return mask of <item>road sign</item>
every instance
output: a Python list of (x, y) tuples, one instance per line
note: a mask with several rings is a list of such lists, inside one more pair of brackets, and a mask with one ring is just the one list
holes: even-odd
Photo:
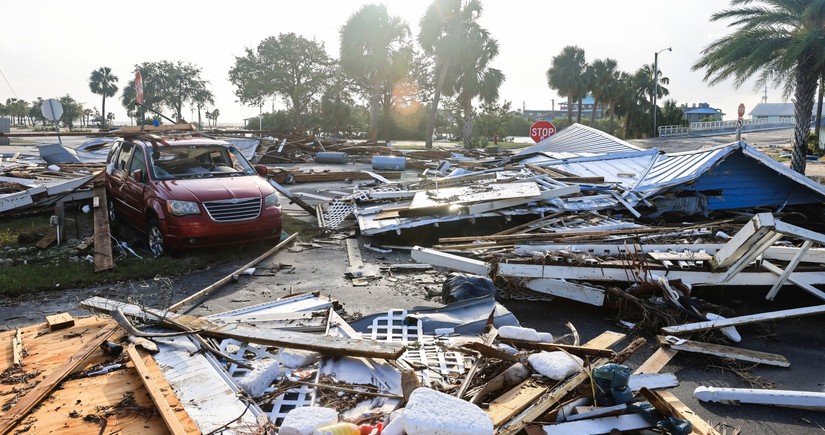
[(555, 134), (556, 130), (555, 126), (551, 122), (544, 120), (538, 120), (531, 126), (529, 131), (531, 139), (535, 142), (539, 142)]
[(143, 92), (142, 76), (139, 70), (137, 70), (135, 76), (135, 84), (136, 100), (138, 104), (143, 104), (144, 99)]
[(41, 113), (47, 120), (55, 122), (55, 121), (59, 120), (63, 113), (63, 108), (61, 103), (55, 99), (49, 99), (44, 101), (41, 105)]
[(738, 115), (741, 119), (744, 116), (745, 112), (745, 107), (744, 103), (740, 103), (740, 104), (738, 107)]

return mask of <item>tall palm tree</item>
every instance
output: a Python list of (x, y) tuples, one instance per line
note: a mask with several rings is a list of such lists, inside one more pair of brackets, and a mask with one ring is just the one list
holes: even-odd
[(591, 113), (590, 125), (593, 126), (595, 122), (595, 116), (600, 103), (604, 103), (609, 101), (611, 91), (615, 87), (615, 83), (619, 80), (619, 72), (617, 69), (617, 61), (613, 59), (607, 58), (605, 59), (597, 59), (588, 67), (590, 71), (590, 91), (594, 99), (593, 109)]
[(755, 87), (761, 87), (770, 80), (778, 84), (784, 82), (786, 96), (793, 95), (795, 117), (794, 148), (792, 155), (792, 169), (804, 174), (805, 170), (808, 138), (817, 82), (825, 64), (825, 54), (822, 49), (822, 42), (825, 38), (825, 0), (731, 0), (731, 9), (725, 9), (711, 15), (711, 21), (732, 19), (728, 27), (738, 27), (732, 34), (719, 38), (704, 49), (698, 62), (693, 66), (693, 70), (705, 69), (704, 80), (713, 85), (732, 77), (737, 87), (756, 74), (758, 78)]
[(426, 138), (426, 148), (431, 150), (432, 146), (434, 128), (440, 99), (448, 73), (464, 50), (466, 41), (475, 39), (473, 35), (483, 34), (487, 36), (487, 31), (481, 27), (477, 21), (482, 12), (482, 6), (480, 0), (434, 0), (420, 20), (420, 29), (417, 40), (425, 54), (433, 58), (435, 65), (434, 70), (436, 78), (430, 115), (427, 123)]
[(107, 97), (113, 97), (119, 88), (116, 84), (118, 81), (118, 77), (114, 75), (109, 67), (101, 67), (91, 72), (89, 80), (89, 85), (92, 93), (102, 95), (101, 118), (101, 127), (106, 129), (106, 114), (105, 103)]
[(488, 65), (498, 54), (498, 43), (485, 32), (478, 32), (473, 35), (474, 39), (465, 40), (465, 46), (450, 75), (452, 85), (444, 90), (447, 95), (456, 95), (464, 114), (463, 142), (465, 148), (472, 148), (473, 116), (472, 100), (478, 96), (485, 103), (494, 103), (498, 98), (498, 91), (504, 80), (504, 74), (498, 69), (492, 68)]
[(370, 125), (368, 137), (371, 141), (377, 140), (378, 124), (378, 110), (382, 94), (382, 89), (394, 79), (405, 74), (412, 59), (412, 52), (408, 40), (410, 33), (408, 25), (398, 17), (392, 17), (388, 14), (386, 5), (368, 4), (351, 15), (340, 31), (340, 60), (343, 71), (352, 78), (361, 81), (365, 81), (369, 89), (370, 101)]
[[(586, 96), (586, 65), (584, 50), (576, 46), (565, 46), (559, 55), (553, 57), (551, 67), (547, 70), (546, 74), (548, 86), (552, 89), (556, 90), (560, 97), (567, 97), (567, 112), (568, 124), (572, 124), (572, 108), (574, 102)], [(583, 91), (585, 95), (581, 95)]]

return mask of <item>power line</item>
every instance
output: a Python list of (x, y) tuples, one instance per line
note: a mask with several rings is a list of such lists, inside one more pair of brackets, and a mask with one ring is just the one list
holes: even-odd
[(2, 76), (7, 85), (14, 95), (15, 98), (18, 99), (18, 97), (15, 91), (7, 79), (2, 70), (1, 68), (0, 70), (0, 76)]

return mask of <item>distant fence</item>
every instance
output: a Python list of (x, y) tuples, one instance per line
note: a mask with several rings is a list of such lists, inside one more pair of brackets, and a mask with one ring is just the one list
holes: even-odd
[[(687, 126), (670, 125), (658, 127), (659, 137), (689, 136), (696, 135), (702, 135), (722, 133), (735, 133), (737, 126), (737, 120), (721, 121), (695, 122)], [(751, 131), (778, 128), (792, 127), (794, 124), (793, 117), (783, 117), (768, 119), (763, 118), (757, 119), (748, 119), (743, 121), (742, 131)]]

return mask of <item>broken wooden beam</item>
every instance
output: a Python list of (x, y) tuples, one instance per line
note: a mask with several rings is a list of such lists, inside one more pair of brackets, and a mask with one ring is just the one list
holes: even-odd
[[(218, 281), (174, 304), (169, 307), (169, 311), (176, 312), (185, 304), (195, 301), (200, 300), (229, 282), (236, 276), (242, 273), (292, 243), (297, 237), (297, 232), (285, 239), (266, 252)], [(194, 305), (185, 312), (189, 311), (198, 305)]]
[[(152, 373), (145, 363), (141, 354), (134, 346), (127, 346), (126, 350), (129, 357), (138, 373), (143, 384), (150, 396), (157, 410), (166, 424), (169, 431), (172, 435), (186, 435), (187, 433), (174, 411), (168, 403), (164, 394), (160, 389), (154, 379), (155, 373)], [(160, 370), (155, 367), (157, 375)]]
[(107, 196), (105, 186), (101, 180), (95, 182), (93, 203), (94, 233), (94, 271), (97, 272), (108, 270), (114, 267), (112, 252)]
[(715, 356), (722, 358), (728, 358), (737, 360), (781, 367), (790, 367), (790, 362), (783, 356), (778, 354), (756, 351), (711, 343), (707, 343), (682, 339), (670, 336), (669, 337), (657, 336), (660, 345), (669, 347), (676, 350)]
[(674, 417), (691, 422), (692, 428), (692, 434), (703, 435), (720, 435), (717, 431), (704, 420), (672, 394), (668, 392), (658, 391), (654, 391), (643, 388), (639, 391), (654, 407), (661, 415), (668, 417)]
[(15, 334), (12, 338), (12, 345), (13, 365), (18, 366), (22, 365), (22, 360), (24, 351), (22, 339), (22, 331), (18, 328)]
[(136, 317), (147, 316), (160, 320), (166, 326), (180, 329), (182, 327), (198, 331), (202, 334), (222, 338), (231, 338), (241, 341), (288, 348), (315, 351), (325, 355), (397, 359), (407, 350), (404, 345), (396, 343), (334, 337), (301, 332), (272, 329), (264, 329), (242, 324), (219, 324), (203, 318), (167, 313), (130, 304), (98, 297), (93, 297), (80, 303), (81, 307), (108, 314), (119, 309), (125, 314)]
[(825, 305), (814, 306), (801, 308), (782, 310), (771, 312), (734, 317), (723, 319), (711, 320), (661, 328), (665, 334), (674, 335), (702, 331), (712, 329), (717, 329), (729, 326), (734, 326), (755, 323), (772, 320), (791, 318), (825, 313)]
[(701, 401), (708, 402), (736, 401), (740, 403), (759, 404), (793, 407), (811, 409), (825, 409), (825, 393), (821, 392), (762, 389), (730, 388), (724, 388), (700, 386), (695, 389), (694, 396)]
[(535, 350), (554, 351), (564, 351), (579, 356), (613, 357), (616, 354), (612, 349), (596, 348), (588, 346), (578, 346), (553, 343), (526, 341), (499, 337), (499, 341), (503, 342), (519, 348)]

